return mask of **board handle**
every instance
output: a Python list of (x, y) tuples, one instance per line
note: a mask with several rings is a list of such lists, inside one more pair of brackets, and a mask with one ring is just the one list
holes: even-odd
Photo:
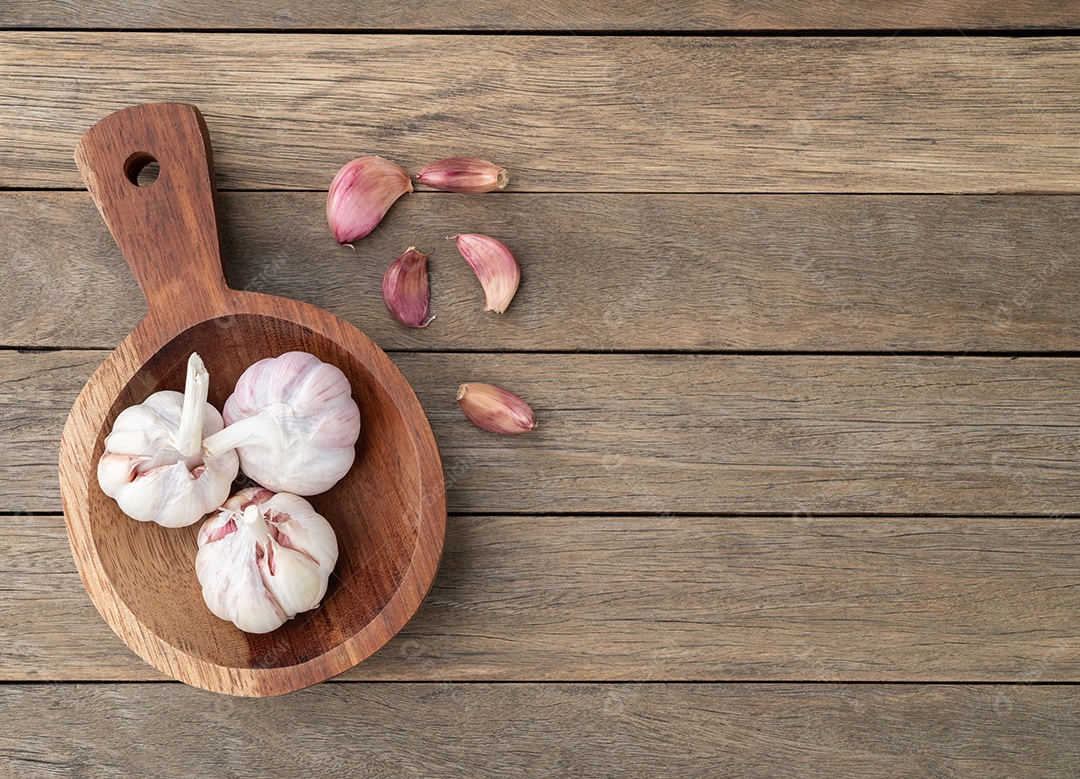
[[(196, 106), (178, 103), (155, 103), (136, 106), (113, 112), (96, 123), (82, 138), (75, 151), (75, 159), (89, 192), (146, 297), (151, 317), (164, 318), (182, 327), (225, 312), (229, 291), (223, 275), (216, 212), (216, 192), (211, 144), (205, 121)], [(150, 181), (145, 170), (156, 162), (160, 170), (156, 180)]]

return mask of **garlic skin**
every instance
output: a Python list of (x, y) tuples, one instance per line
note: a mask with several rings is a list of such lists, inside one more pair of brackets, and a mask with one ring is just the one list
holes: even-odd
[(395, 319), (404, 326), (416, 328), (426, 327), (434, 317), (430, 315), (430, 292), (427, 267), (427, 255), (421, 253), (414, 247), (410, 247), (389, 266), (384, 276), (382, 289), (384, 302), (388, 310)]
[(326, 210), (328, 222), (334, 238), (339, 244), (351, 246), (352, 242), (366, 236), (378, 225), (389, 209), (400, 196), (413, 191), (412, 183), (408, 173), (396, 164), (378, 156), (366, 156), (351, 161), (338, 172), (332, 182), (328, 194)]
[(485, 311), (491, 310), (500, 314), (504, 313), (517, 290), (520, 279), (520, 268), (513, 254), (504, 244), (489, 236), (478, 234), (460, 234), (455, 236), (457, 248), (473, 270), (482, 284), (486, 297)]
[(350, 381), (341, 370), (306, 352), (288, 352), (278, 357), (264, 359), (252, 365), (242, 374), (224, 407), (225, 428), (203, 441), (203, 450), (209, 457), (236, 448), (244, 474), (268, 490), (313, 496), (328, 490), (348, 472), (355, 458), (355, 445), (359, 435), (361, 421), (359, 408), (352, 397)]
[(168, 390), (154, 393), (141, 404), (127, 408), (118, 415), (105, 442), (105, 451), (98, 463), (97, 476), (102, 492), (115, 500), (126, 515), (136, 520), (173, 528), (191, 525), (221, 505), (228, 498), (232, 482), (238, 473), (239, 461), (235, 452), (225, 451), (213, 456), (205, 456), (201, 449), (202, 435), (216, 433), (225, 427), (221, 414), (206, 401), (209, 377), (198, 354), (192, 354), (188, 362), (185, 393)]
[(229, 621), (247, 633), (267, 633), (279, 627), (296, 614), (316, 608), (326, 593), (329, 578), (338, 558), (338, 545), (332, 526), (305, 500), (295, 495), (248, 487), (230, 498), (218, 514), (205, 522), (198, 535), (196, 570), (206, 605), (219, 618)]
[(460, 193), (484, 193), (503, 189), (509, 184), (509, 170), (482, 159), (463, 157), (453, 157), (426, 164), (417, 175), (417, 182), (439, 190)]
[(471, 382), (460, 385), (456, 398), (463, 413), (475, 425), (490, 432), (501, 434), (518, 434), (530, 431), (538, 427), (535, 414), (525, 401), (515, 394), (494, 385), (483, 383)]

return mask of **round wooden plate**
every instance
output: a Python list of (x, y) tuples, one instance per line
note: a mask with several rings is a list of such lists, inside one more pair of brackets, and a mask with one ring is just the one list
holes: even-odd
[[(194, 106), (165, 103), (136, 106), (108, 115), (86, 133), (76, 151), (76, 160), (93, 198), (149, 302), (149, 314), (96, 371), (78, 397), (65, 426), (60, 447), (60, 485), (72, 552), (89, 595), (108, 624), (142, 658), (168, 675), (208, 690), (247, 696), (277, 695), (312, 685), (347, 670), (377, 650), (412, 617), (431, 586), (440, 559), (446, 524), (445, 487), (437, 447), (425, 414), (409, 384), (385, 354), (353, 326), (320, 309), (294, 300), (228, 289), (221, 269), (212, 156), (205, 120)], [(220, 409), (242, 371), (256, 361), (292, 350), (305, 350), (345, 371), (363, 418), (355, 465), (331, 491), (309, 499), (335, 528), (341, 553), (322, 607), (297, 616), (269, 635), (249, 635), (209, 613), (194, 571), (198, 524), (178, 530), (130, 520), (99, 488), (95, 469), (118, 412), (160, 389), (182, 390), (187, 357), (197, 350), (210, 373), (210, 402)], [(161, 167), (156, 181), (140, 187), (139, 171), (153, 160)]]

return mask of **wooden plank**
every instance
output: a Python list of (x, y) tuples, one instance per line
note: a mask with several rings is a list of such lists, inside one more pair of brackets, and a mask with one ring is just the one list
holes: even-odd
[(124, 777), (213, 776), (341, 776), (342, 766), (362, 765), (368, 775), (393, 777), (458, 775), (480, 777), (652, 776), (717, 777), (837, 776), (1070, 777), (1080, 756), (1080, 691), (1076, 687), (771, 685), (661, 685), (375, 684), (328, 685), (271, 700), (230, 699), (177, 684), (118, 685), (25, 685), (0, 687), (0, 706), (8, 717), (0, 735), (0, 772), (27, 779), (62, 776)]
[[(950, 518), (946, 519), (689, 517), (470, 517), (451, 518), (440, 574), (420, 613), (381, 651), (341, 678), (355, 680), (885, 681), (1080, 682), (1080, 520)], [(0, 678), (7, 680), (154, 680), (164, 678), (126, 648), (99, 617), (83, 591), (69, 551), (62, 517), (0, 517)]]
[[(462, 513), (625, 512), (668, 513), (888, 513), (1074, 515), (1080, 494), (1080, 361), (1060, 358), (990, 358), (696, 355), (499, 354), (400, 354), (393, 357), (415, 388), (431, 420), (446, 470), (450, 511)], [(0, 361), (0, 506), (4, 512), (58, 511), (55, 451), (64, 420), (76, 393), (105, 354), (98, 351), (21, 353), (3, 350)], [(541, 427), (526, 436), (496, 437), (468, 424), (453, 398), (461, 381), (486, 380), (521, 393), (536, 409)]]
[(1080, 192), (1080, 41), (1070, 38), (793, 38), (521, 36), (337, 35), (218, 35), (8, 32), (0, 35), (0, 187), (81, 187), (71, 154), (82, 132), (109, 111), (141, 101), (178, 100), (196, 103), (205, 113), (212, 133), (221, 187), (326, 189), (337, 167), (361, 153), (380, 153), (414, 170), (427, 161), (463, 152), (489, 157), (513, 169), (515, 191), (821, 192)]
[(450, 4), (429, 1), (404, 4), (387, 0), (376, 0), (359, 4), (314, 0), (299, 4), (285, 0), (249, 0), (224, 4), (203, 0), (159, 0), (147, 5), (110, 0), (64, 5), (45, 4), (31, 0), (7, 0), (0, 7), (0, 27), (166, 29), (232, 29), (243, 28), (359, 30), (459, 30), (580, 32), (584, 31), (855, 30), (898, 30), (1061, 29), (1080, 26), (1080, 11), (1067, 0), (1013, 0), (1007, 3), (985, 0), (927, 4), (917, 0), (900, 0), (885, 4), (871, 0), (762, 1), (749, 3), (727, 0), (654, 1), (604, 0), (582, 3), (567, 0), (548, 0), (542, 4), (500, 0), (467, 0)]
[[(225, 193), (220, 208), (228, 278), (237, 287), (294, 297), (322, 306), (355, 324), (385, 348), (397, 350), (591, 350), (1034, 351), (1075, 350), (1080, 334), (1075, 305), (1080, 297), (1080, 271), (1065, 249), (1080, 244), (1080, 197), (1037, 197), (682, 195), (534, 195), (476, 198), (424, 194), (404, 199), (383, 226), (351, 252), (331, 241), (321, 193)], [(0, 230), (13, 261), (0, 266), (0, 346), (113, 348), (146, 311), (141, 294), (87, 194), (72, 192), (0, 192)], [(444, 236), (462, 230), (491, 232), (511, 244), (524, 268), (524, 281), (512, 306), (502, 318), (482, 311), (483, 294), (472, 272)], [(385, 313), (380, 283), (387, 264), (410, 244), (435, 249), (430, 262), (436, 320), (423, 331), (400, 327)]]

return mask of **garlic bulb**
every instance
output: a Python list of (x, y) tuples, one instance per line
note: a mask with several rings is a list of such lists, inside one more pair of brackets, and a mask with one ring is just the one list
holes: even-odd
[(242, 374), (224, 407), (225, 429), (202, 442), (204, 451), (210, 457), (235, 448), (245, 475), (267, 489), (301, 495), (314, 495), (328, 490), (347, 473), (355, 458), (355, 445), (360, 431), (360, 411), (352, 398), (349, 380), (340, 369), (306, 352), (288, 352), (276, 358), (263, 359), (251, 366)]
[(239, 466), (236, 452), (224, 451), (212, 456), (203, 455), (201, 444), (204, 433), (216, 433), (224, 427), (222, 416), (207, 402), (208, 374), (199, 356), (193, 353), (188, 361), (185, 393), (168, 390), (154, 393), (141, 404), (127, 408), (119, 414), (105, 442), (105, 451), (98, 463), (97, 476), (102, 491), (115, 500), (126, 515), (140, 521), (151, 521), (167, 527), (181, 527), (190, 525), (220, 506), (228, 496)]
[(219, 618), (233, 622), (241, 630), (251, 633), (267, 633), (279, 627), (298, 613), (316, 608), (327, 591), (329, 577), (338, 559), (338, 546), (332, 526), (305, 500), (295, 495), (250, 487), (232, 496), (218, 514), (207, 521), (199, 532), (196, 571), (207, 607)]

